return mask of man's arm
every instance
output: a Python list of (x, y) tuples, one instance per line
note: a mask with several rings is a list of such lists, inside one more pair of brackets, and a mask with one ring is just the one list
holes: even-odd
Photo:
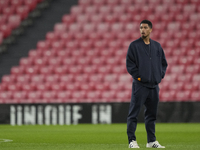
[(166, 71), (168, 65), (167, 62), (163, 49), (162, 50), (162, 78), (164, 78)]
[(134, 55), (134, 49), (132, 45), (130, 43), (130, 46), (129, 46), (126, 58), (126, 67), (128, 72), (134, 79), (138, 79), (139, 78), (139, 74), (138, 67), (136, 63), (136, 59)]

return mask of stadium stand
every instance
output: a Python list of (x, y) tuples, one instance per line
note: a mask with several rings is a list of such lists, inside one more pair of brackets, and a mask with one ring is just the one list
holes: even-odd
[[(138, 25), (142, 19), (150, 19), (153, 23), (153, 30), (151, 38), (160, 42), (165, 52), (169, 66), (167, 72), (166, 76), (160, 85), (160, 98), (162, 102), (185, 101), (200, 101), (200, 58), (200, 43), (198, 40), (200, 36), (198, 20), (200, 20), (200, 1), (196, 0), (172, 0), (168, 1), (160, 0), (83, 0), (79, 0), (78, 5), (72, 7), (70, 13), (63, 15), (62, 22), (57, 22), (54, 26), (53, 31), (46, 32), (46, 38), (37, 42), (36, 49), (31, 49), (27, 58), (21, 58), (19, 66), (12, 67), (10, 75), (4, 75), (0, 87), (0, 93), (1, 103), (50, 103), (105, 102), (130, 102), (132, 81), (131, 76), (127, 73), (125, 65), (125, 60), (127, 49), (131, 41), (140, 37)], [(11, 27), (15, 28), (25, 16), (22, 11), (28, 12), (26, 7), (33, 10), (35, 6), (31, 1), (25, 1), (19, 0), (10, 6), (5, 10), (1, 8), (1, 12), (4, 12), (0, 19), (3, 25), (7, 20)], [(22, 4), (24, 7), (18, 10), (19, 14), (12, 15), (8, 14)], [(4, 38), (10, 34), (10, 30), (6, 27), (2, 30)], [(4, 6), (9, 6), (6, 2), (1, 0), (0, 2), (5, 2)], [(2, 40), (2, 34), (0, 34), (0, 40)], [(4, 28), (2, 24), (1, 28)]]
[(3, 39), (5, 39), (11, 35), (13, 31), (19, 27), (21, 23), (25, 20), (32, 11), (36, 8), (37, 4), (38, 4), (44, 0), (1, 0), (0, 3), (0, 33), (2, 36), (0, 41), (0, 45), (3, 41)]

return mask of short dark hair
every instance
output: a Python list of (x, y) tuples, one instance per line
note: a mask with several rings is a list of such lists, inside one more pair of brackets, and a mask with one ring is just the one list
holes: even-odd
[(151, 21), (147, 20), (143, 20), (142, 22), (141, 20), (140, 26), (142, 23), (147, 24), (148, 24), (148, 26), (152, 29), (153, 26)]

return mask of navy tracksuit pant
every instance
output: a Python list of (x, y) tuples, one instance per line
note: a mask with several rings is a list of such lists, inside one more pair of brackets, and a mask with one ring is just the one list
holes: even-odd
[(155, 123), (157, 115), (157, 110), (159, 99), (159, 89), (158, 85), (154, 88), (149, 88), (141, 85), (137, 83), (133, 82), (132, 89), (132, 93), (128, 116), (127, 121), (127, 132), (129, 143), (133, 140), (136, 140), (135, 131), (136, 131), (137, 123), (137, 118), (141, 108), (142, 108), (143, 105), (145, 105), (145, 124), (147, 135), (147, 140), (148, 142), (152, 142), (156, 141), (155, 132)]

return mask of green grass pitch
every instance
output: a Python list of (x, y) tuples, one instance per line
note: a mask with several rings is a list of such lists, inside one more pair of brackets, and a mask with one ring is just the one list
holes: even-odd
[[(54, 125), (47, 126), (43, 125), (27, 126), (20, 126), (0, 125), (0, 150), (105, 150), (122, 150), (128, 149), (128, 145), (126, 131), (126, 124), (97, 125), (85, 124), (78, 124), (80, 125), (60, 126), (59, 125), (53, 126)], [(194, 124), (190, 123), (186, 124), (180, 123), (173, 124), (169, 123), (157, 123), (156, 128), (156, 132), (157, 140), (168, 149), (173, 150), (200, 150), (200, 125), (197, 123)], [(139, 123), (137, 129), (136, 134), (138, 143), (141, 149), (145, 149), (146, 143), (146, 133), (145, 128), (143, 123)], [(14, 140), (11, 142), (3, 142), (2, 138), (5, 139)]]

